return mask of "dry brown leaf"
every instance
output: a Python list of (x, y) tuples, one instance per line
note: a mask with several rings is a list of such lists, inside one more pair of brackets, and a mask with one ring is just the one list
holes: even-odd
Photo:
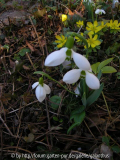
[(28, 137), (26, 136), (22, 138), (27, 142), (32, 142), (34, 140), (34, 136), (31, 132), (29, 135), (28, 133)]
[(41, 9), (42, 10), (38, 9), (35, 13), (34, 11), (34, 16), (37, 17), (43, 17), (43, 15), (47, 12), (45, 8)]
[(23, 65), (23, 67), (25, 70), (29, 70), (31, 69), (27, 66)]
[(34, 49), (32, 45), (27, 41), (26, 40), (26, 44), (33, 53), (34, 51)]
[(89, 127), (93, 127), (104, 123), (106, 120), (102, 118), (97, 117), (94, 117), (90, 118), (91, 120), (92, 121), (95, 123), (91, 123), (89, 126)]
[(75, 11), (75, 14), (80, 15), (78, 16), (83, 17), (82, 13), (81, 12), (77, 12), (75, 9), (74, 13)]
[(36, 38), (36, 34), (32, 29), (31, 34), (31, 36), (34, 38)]
[(67, 10), (69, 11), (68, 14), (70, 15), (74, 15), (74, 13), (69, 9)]

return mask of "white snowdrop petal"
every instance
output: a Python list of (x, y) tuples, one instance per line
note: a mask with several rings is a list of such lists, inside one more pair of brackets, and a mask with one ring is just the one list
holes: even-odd
[(63, 80), (65, 83), (71, 84), (77, 82), (80, 77), (81, 70), (79, 69), (74, 69), (70, 71), (69, 71), (64, 75)]
[(35, 91), (36, 97), (37, 98), (39, 102), (41, 102), (45, 99), (46, 95), (46, 92), (44, 88), (40, 85), (39, 84)]
[(39, 82), (35, 82), (32, 86), (32, 89), (36, 88), (38, 86)]
[(75, 96), (78, 97), (79, 93), (80, 95), (79, 87), (80, 89), (80, 84), (79, 82), (77, 86), (76, 87), (74, 91), (76, 95), (77, 93), (78, 95)]
[(106, 12), (102, 9), (97, 9), (95, 12), (95, 14), (102, 14), (102, 13), (106, 14)]
[(68, 65), (72, 64), (71, 63), (71, 61), (65, 60), (62, 64), (65, 69), (70, 69), (72, 67)]
[(61, 64), (65, 61), (67, 48), (65, 48), (67, 47), (63, 48), (57, 51), (55, 51), (48, 55), (45, 61), (45, 66), (56, 66)]
[(73, 51), (72, 52), (72, 56), (75, 63), (80, 69), (85, 70), (90, 70), (91, 69), (89, 61), (83, 56), (82, 55), (77, 53)]
[(86, 71), (86, 79), (85, 77), (86, 81), (86, 85), (87, 84), (89, 88), (94, 89), (99, 89), (100, 85), (99, 79), (93, 74)]
[(44, 90), (45, 88), (46, 94), (50, 94), (51, 90), (49, 86), (45, 84), (43, 84), (43, 86)]

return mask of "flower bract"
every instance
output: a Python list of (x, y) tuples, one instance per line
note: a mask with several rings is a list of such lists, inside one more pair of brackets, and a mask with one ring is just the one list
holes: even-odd
[(43, 87), (40, 83), (39, 85), (39, 82), (35, 82), (32, 86), (32, 89), (36, 88), (35, 91), (36, 98), (37, 98), (39, 102), (41, 102), (45, 99), (46, 95), (46, 94), (50, 94), (51, 90), (49, 86), (43, 83)]

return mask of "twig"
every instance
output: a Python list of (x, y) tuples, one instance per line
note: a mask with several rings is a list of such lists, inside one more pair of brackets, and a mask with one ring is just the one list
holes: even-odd
[(89, 131), (94, 138), (96, 139), (89, 127), (85, 121), (84, 119), (84, 122)]
[(31, 59), (27, 51), (26, 54), (34, 70), (36, 71), (36, 68), (35, 68)]
[(103, 91), (102, 90), (102, 95), (105, 102), (105, 104), (107, 108), (108, 113), (111, 120), (112, 120), (112, 119), (109, 108), (106, 101)]
[(11, 136), (15, 137), (8, 127), (4, 120), (2, 118), (0, 114), (0, 119), (9, 133)]

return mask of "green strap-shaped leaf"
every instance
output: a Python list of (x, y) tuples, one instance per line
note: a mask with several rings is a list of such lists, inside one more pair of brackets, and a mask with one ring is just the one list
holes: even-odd
[(103, 73), (113, 73), (117, 72), (117, 70), (111, 66), (106, 66), (102, 68), (101, 71)]
[(88, 98), (87, 101), (87, 106), (89, 106), (97, 100), (101, 93), (103, 89), (104, 85), (103, 83), (102, 83), (99, 89), (94, 91)]
[(81, 124), (83, 121), (85, 117), (85, 111), (83, 111), (78, 117), (77, 116), (75, 120), (77, 121), (78, 119), (78, 122), (76, 122), (70, 126), (67, 132), (67, 134), (75, 127)]
[(113, 60), (113, 58), (109, 58), (111, 59), (108, 59), (104, 61), (99, 64), (97, 73), (99, 73), (100, 70), (109, 63)]

